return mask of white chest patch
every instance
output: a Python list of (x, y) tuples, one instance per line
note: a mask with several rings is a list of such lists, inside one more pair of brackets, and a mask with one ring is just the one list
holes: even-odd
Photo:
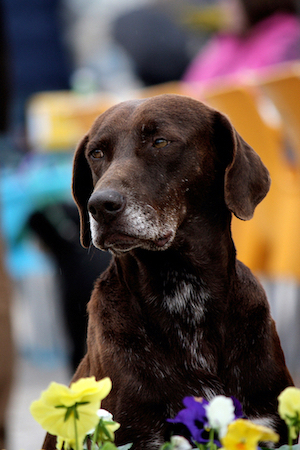
[(184, 315), (187, 310), (192, 311), (194, 316), (194, 320), (200, 320), (203, 316), (205, 312), (205, 302), (209, 299), (209, 295), (203, 288), (199, 288), (199, 283), (194, 283), (191, 281), (182, 280), (177, 283), (174, 291), (170, 295), (165, 295), (163, 300), (165, 308), (167, 308), (171, 314), (177, 314)]

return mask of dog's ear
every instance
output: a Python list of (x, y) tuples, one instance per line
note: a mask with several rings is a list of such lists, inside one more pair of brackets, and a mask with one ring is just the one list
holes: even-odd
[(78, 145), (75, 154), (73, 164), (73, 171), (72, 186), (73, 196), (78, 208), (80, 217), (80, 225), (81, 229), (80, 236), (82, 246), (88, 248), (91, 241), (91, 234), (89, 224), (89, 219), (87, 205), (90, 196), (93, 190), (93, 186), (92, 175), (85, 157), (85, 151), (88, 141), (88, 135), (86, 135)]
[(270, 178), (268, 170), (262, 162), (259, 156), (243, 139), (237, 132), (229, 121), (223, 114), (216, 112), (215, 122), (216, 144), (218, 154), (226, 164), (224, 194), (227, 207), (238, 218), (244, 220), (248, 220), (252, 218), (256, 207), (263, 199), (269, 191), (270, 185)]

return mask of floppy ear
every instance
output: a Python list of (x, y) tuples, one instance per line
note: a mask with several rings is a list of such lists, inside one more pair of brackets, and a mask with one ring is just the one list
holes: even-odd
[(225, 172), (225, 184), (224, 189), (225, 201), (228, 208), (238, 218), (244, 220), (248, 220), (252, 218), (256, 207), (263, 199), (269, 191), (271, 181), (268, 170), (262, 162), (259, 156), (243, 139), (237, 132), (227, 118), (222, 114), (217, 112), (216, 123), (216, 144), (218, 153), (224, 161), (224, 156), (227, 160), (227, 164)]
[(72, 186), (73, 196), (79, 210), (81, 231), (80, 236), (82, 246), (88, 248), (91, 241), (91, 234), (89, 224), (89, 219), (87, 205), (90, 196), (93, 190), (93, 186), (92, 175), (85, 157), (85, 149), (88, 142), (88, 136), (86, 135), (78, 145), (75, 154), (73, 164), (73, 171)]

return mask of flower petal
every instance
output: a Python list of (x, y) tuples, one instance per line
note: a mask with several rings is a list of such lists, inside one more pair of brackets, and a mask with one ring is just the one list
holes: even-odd
[(219, 437), (223, 437), (227, 431), (227, 426), (236, 418), (234, 413), (235, 409), (232, 399), (222, 395), (218, 395), (211, 400), (209, 404), (205, 406), (208, 422), (209, 427), (217, 431), (219, 435)]
[(221, 440), (222, 444), (226, 450), (240, 450), (241, 448), (245, 450), (256, 450), (259, 441), (267, 441), (278, 442), (279, 438), (279, 435), (275, 433), (270, 429), (266, 427), (254, 424), (248, 420), (242, 419), (238, 419), (230, 424), (229, 424), (227, 433)]

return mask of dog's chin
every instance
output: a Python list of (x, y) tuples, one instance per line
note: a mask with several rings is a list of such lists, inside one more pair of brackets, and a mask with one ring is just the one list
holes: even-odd
[(140, 237), (132, 236), (124, 234), (117, 233), (111, 234), (108, 236), (98, 236), (100, 237), (93, 236), (93, 245), (101, 250), (108, 251), (116, 254), (125, 253), (137, 248), (141, 248), (146, 250), (157, 251), (161, 251), (165, 250), (170, 247), (174, 239), (174, 232), (168, 231), (167, 233), (156, 239), (148, 239), (144, 237)]

